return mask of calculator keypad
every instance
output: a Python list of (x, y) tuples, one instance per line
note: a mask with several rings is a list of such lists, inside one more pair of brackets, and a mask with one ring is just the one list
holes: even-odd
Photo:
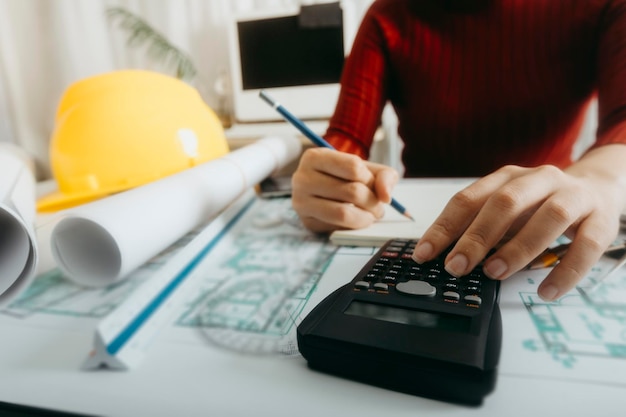
[(416, 263), (411, 256), (418, 240), (404, 239), (397, 239), (387, 242), (384, 248), (378, 252), (378, 257), (372, 266), (353, 282), (355, 291), (366, 291), (387, 294), (393, 291), (410, 296), (423, 297), (435, 301), (439, 300), (452, 304), (456, 304), (479, 308), (481, 304), (481, 289), (483, 280), (488, 279), (482, 271), (482, 265), (478, 265), (474, 270), (464, 277), (454, 277), (445, 270), (443, 264), (447, 250), (434, 260), (421, 264)]

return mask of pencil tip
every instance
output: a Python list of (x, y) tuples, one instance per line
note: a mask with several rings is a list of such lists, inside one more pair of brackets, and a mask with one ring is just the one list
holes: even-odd
[(259, 93), (260, 98), (262, 99), (271, 106), (272, 106), (276, 103), (275, 102), (264, 90), (260, 90)]
[(404, 217), (405, 216), (411, 220), (411, 221), (415, 222), (415, 220), (406, 210), (404, 213)]

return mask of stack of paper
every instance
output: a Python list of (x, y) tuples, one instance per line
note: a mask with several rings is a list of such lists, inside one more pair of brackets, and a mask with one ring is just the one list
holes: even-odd
[(472, 183), (475, 179), (459, 178), (435, 179), (405, 180), (399, 183), (394, 190), (393, 195), (395, 199), (403, 204), (416, 221), (412, 221), (401, 215), (391, 207), (386, 207), (384, 218), (366, 228), (355, 230), (341, 230), (333, 232), (330, 237), (331, 242), (337, 245), (352, 246), (380, 246), (386, 241), (393, 238), (419, 238), (433, 222), (444, 208), (446, 203), (454, 194)]

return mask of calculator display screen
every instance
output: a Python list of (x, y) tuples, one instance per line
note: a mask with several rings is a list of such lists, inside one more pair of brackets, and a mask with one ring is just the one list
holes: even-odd
[(471, 317), (429, 311), (405, 309), (393, 306), (369, 303), (357, 300), (353, 300), (344, 312), (346, 314), (379, 320), (383, 321), (403, 324), (425, 328), (433, 328), (452, 331), (465, 332), (470, 332), (471, 321)]

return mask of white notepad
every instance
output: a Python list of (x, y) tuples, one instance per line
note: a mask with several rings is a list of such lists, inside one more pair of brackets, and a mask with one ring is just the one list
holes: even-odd
[(414, 222), (401, 215), (390, 206), (385, 207), (385, 216), (379, 221), (366, 228), (354, 230), (340, 230), (332, 233), (329, 238), (333, 244), (347, 246), (380, 246), (386, 241), (392, 238), (419, 238), (433, 222), (443, 209), (451, 197), (458, 191), (464, 188), (476, 180), (471, 178), (430, 178), (428, 179), (407, 179), (400, 182), (393, 191), (394, 198), (405, 207), (415, 220)]

